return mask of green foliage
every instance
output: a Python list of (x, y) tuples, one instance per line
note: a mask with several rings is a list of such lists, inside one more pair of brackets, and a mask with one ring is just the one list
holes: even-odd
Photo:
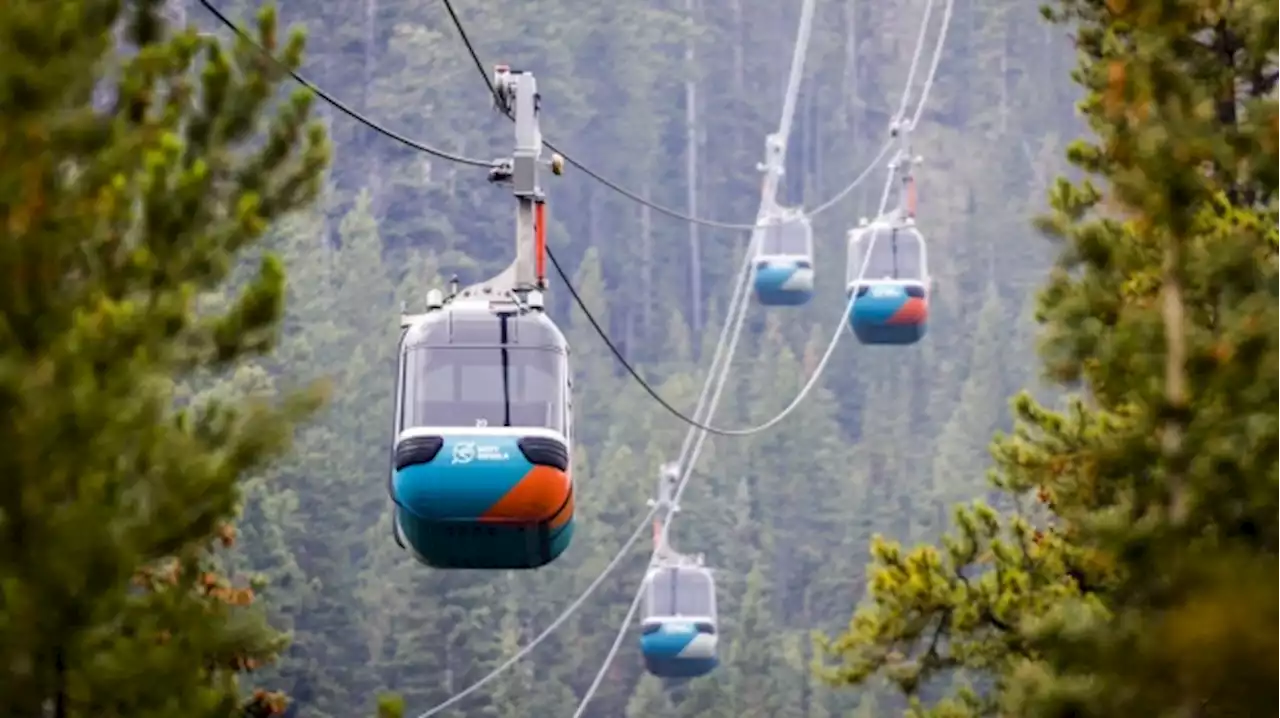
[(404, 702), (402, 698), (390, 695), (382, 695), (378, 697), (377, 714), (378, 718), (403, 718), (405, 711)]
[[(237, 512), (239, 481), (281, 455), (293, 424), (318, 406), (317, 391), (237, 399), (219, 391), (186, 400), (173, 382), (223, 370), (272, 348), (283, 304), (284, 272), (278, 258), (265, 256), (249, 281), (223, 299), (221, 312), (197, 313), (196, 298), (225, 290), (237, 257), (259, 240), (270, 223), (313, 200), (328, 158), (325, 135), (307, 122), (311, 99), (300, 93), (271, 109), (279, 73), (245, 42), (228, 51), (191, 30), (168, 32), (156, 2), (16, 2), (0, 5), (0, 228), (0, 445), (4, 487), (0, 502), (0, 714), (19, 716), (229, 716), (241, 710), (236, 674), (270, 659), (281, 643), (248, 605), (253, 593), (218, 576), (211, 546), (234, 541), (226, 523)], [(276, 16), (262, 12), (258, 35), (267, 47), (276, 48)], [(286, 65), (298, 66), (304, 42), (295, 34), (280, 50)], [(271, 709), (275, 700), (260, 692), (242, 709), (250, 716)], [(93, 99), (104, 92), (113, 95), (100, 109)]]
[[(1107, 184), (1057, 182), (1051, 197), (1056, 212), (1040, 225), (1065, 248), (1039, 299), (1043, 357), (1049, 376), (1067, 385), (1085, 385), (1090, 395), (1059, 414), (1022, 395), (1016, 402), (1016, 431), (994, 443), (995, 485), (1015, 510), (1004, 516), (982, 505), (958, 510), (956, 531), (938, 549), (876, 542), (869, 600), (840, 638), (821, 645), (842, 663), (826, 672), (835, 683), (858, 684), (881, 672), (913, 699), (909, 715), (1164, 716), (1236, 716), (1266, 712), (1276, 699), (1277, 423), (1276, 106), (1273, 69), (1276, 61), (1276, 7), (1263, 3), (1066, 1), (1045, 13), (1053, 21), (1072, 24), (1082, 60), (1074, 78), (1090, 92), (1081, 105), (1098, 140), (1072, 146), (1070, 161)], [(960, 689), (950, 701), (921, 700), (942, 675), (959, 668), (980, 678), (981, 690)], [(1032, 493), (1044, 506), (1027, 506)]]
[[(572, 338), (577, 426), (578, 531), (572, 549), (545, 570), (506, 575), (430, 571), (409, 560), (391, 540), (386, 457), (398, 302), (414, 302), (453, 273), (468, 282), (510, 262), (510, 198), (477, 171), (410, 152), (321, 105), (315, 108), (338, 145), (321, 203), (271, 223), (264, 239), (229, 266), (232, 288), (253, 285), (260, 251), (276, 254), (288, 270), (285, 316), (274, 353), (173, 379), (178, 405), (276, 393), (316, 375), (333, 378), (329, 411), (293, 433), (293, 455), (257, 472), (243, 487), (239, 540), (217, 567), (238, 582), (208, 589), (238, 601), (242, 575), (265, 575), (260, 597), (271, 625), (290, 634), (290, 646), (256, 681), (287, 692), (300, 716), (418, 715), (481, 678), (542, 630), (595, 578), (641, 519), (660, 463), (674, 458), (687, 427), (660, 409), (621, 372), (556, 280), (550, 289), (551, 312)], [(902, 704), (878, 682), (857, 693), (831, 690), (807, 673), (809, 629), (834, 629), (866, 582), (862, 553), (874, 532), (902, 539), (936, 538), (950, 502), (980, 489), (981, 445), (1004, 420), (1003, 400), (1031, 372), (1026, 313), (1029, 286), (1048, 261), (1021, 233), (1061, 137), (1074, 135), (1062, 39), (1045, 35), (1032, 7), (987, 1), (960, 4), (931, 100), (918, 131), (922, 228), (928, 231), (933, 271), (943, 280), (928, 340), (915, 348), (883, 352), (845, 340), (809, 398), (773, 432), (754, 438), (708, 441), (674, 531), (682, 550), (705, 552), (719, 582), (721, 669), (679, 688), (644, 679), (631, 633), (587, 712), (589, 716), (826, 718), (839, 715), (883, 716)], [(630, 0), (596, 6), (502, 0), (459, 9), (484, 62), (508, 62), (538, 72), (545, 135), (601, 173), (670, 207), (683, 207), (692, 186), (703, 214), (732, 221), (754, 216), (762, 135), (773, 130), (799, 7), (763, 0), (711, 4)], [(699, 231), (627, 201), (573, 170), (551, 183), (549, 240), (595, 314), (666, 398), (687, 411), (695, 404), (745, 241), (738, 233)], [(509, 152), (511, 125), (498, 118), (441, 5), (433, 0), (297, 1), (283, 4), (284, 17), (309, 28), (307, 77), (389, 128), (474, 157)], [(821, 3), (789, 155), (786, 200), (812, 206), (830, 197), (868, 162), (898, 101), (924, 4)], [(879, 196), (872, 180), (816, 220), (818, 296), (809, 306), (765, 311), (753, 305), (716, 424), (756, 425), (790, 402), (843, 319), (843, 233)], [(598, 667), (644, 567), (641, 546), (577, 613), (515, 667), (439, 716), (568, 715)], [(195, 3), (170, 0), (171, 14), (228, 37)], [(228, 312), (241, 292), (225, 290), (200, 296), (201, 316)], [(703, 330), (692, 329), (694, 251), (702, 269)], [(695, 118), (682, 103), (686, 80), (696, 89)], [(383, 688), (400, 692), (404, 704), (375, 699)], [(266, 137), (257, 124), (239, 158)], [(236, 12), (255, 4), (231, 0), (218, 6)], [(685, 144), (686, 122), (694, 124), (696, 144)]]

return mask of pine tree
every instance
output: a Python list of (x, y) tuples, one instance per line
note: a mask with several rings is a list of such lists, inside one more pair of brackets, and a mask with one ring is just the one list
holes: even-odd
[[(293, 423), (317, 406), (315, 393), (292, 394), (277, 401), (209, 399), (174, 409), (175, 381), (199, 368), (218, 371), (271, 348), (280, 316), (284, 278), (279, 262), (270, 256), (222, 313), (196, 314), (193, 297), (223, 288), (238, 253), (258, 240), (269, 223), (311, 201), (329, 154), (323, 132), (307, 124), (310, 96), (296, 93), (271, 116), (267, 106), (280, 75), (273, 62), (244, 41), (228, 51), (190, 31), (168, 32), (156, 2), (84, 2), (5, 2), (0, 11), (0, 194), (3, 198), (0, 307), (0, 469), (5, 477), (0, 503), (0, 714), (19, 716), (229, 716), (240, 703), (236, 673), (268, 659), (280, 643), (247, 605), (253, 594), (215, 574), (211, 546), (234, 539), (228, 527), (239, 499), (238, 481), (281, 453)], [(259, 20), (260, 43), (277, 50), (275, 15), (265, 10)], [(286, 66), (298, 66), (304, 43), (296, 34), (280, 49)], [(92, 96), (106, 87), (115, 95), (105, 109), (95, 109)], [(245, 713), (260, 716), (272, 707), (258, 700)]]
[[(981, 690), (965, 690), (929, 709), (917, 703), (911, 715), (1147, 716), (1235, 716), (1267, 712), (1276, 700), (1277, 430), (1276, 100), (1274, 96), (1277, 8), (1267, 3), (1064, 1), (1048, 16), (1074, 25), (1082, 62), (1075, 78), (1090, 92), (1082, 106), (1099, 140), (1074, 146), (1068, 158), (1107, 184), (1058, 182), (1052, 197), (1055, 212), (1041, 227), (1066, 247), (1039, 300), (1049, 374), (1066, 386), (1084, 386), (1089, 394), (1056, 413), (1023, 396), (1015, 402), (1016, 432), (995, 442), (996, 484), (1020, 509), (1005, 518), (983, 505), (958, 511), (957, 531), (938, 549), (877, 542), (869, 605), (858, 611), (847, 633), (827, 648), (844, 659), (833, 680), (857, 684), (882, 671), (912, 697), (937, 674), (960, 667), (979, 673)], [(1045, 506), (1025, 506), (1029, 493)]]
[[(1081, 599), (1068, 600), (1028, 633), (1030, 644), (1043, 657), (1044, 673), (1026, 672), (1007, 704), (1031, 715), (1245, 715), (1269, 711), (1276, 700), (1277, 646), (1277, 400), (1277, 308), (1276, 117), (1277, 6), (1260, 0), (1223, 5), (1199, 0), (1170, 3), (1065, 2), (1052, 19), (1077, 27), (1082, 58), (1078, 76), (1090, 93), (1083, 106), (1100, 141), (1074, 148), (1072, 161), (1109, 181), (1104, 193), (1058, 184), (1057, 214), (1044, 228), (1066, 241), (1069, 253), (1042, 296), (1048, 369), (1060, 380), (1084, 382), (1111, 430), (1077, 453), (1085, 466), (1059, 450), (1065, 473), (1041, 474), (1038, 486), (1061, 520), (1057, 529), (1081, 551), (1099, 557), (1109, 569)], [(1083, 212), (1101, 204), (1124, 221), (1082, 220)]]
[(662, 718), (675, 715), (675, 709), (660, 679), (646, 674), (638, 682), (636, 688), (626, 706), (625, 718)]

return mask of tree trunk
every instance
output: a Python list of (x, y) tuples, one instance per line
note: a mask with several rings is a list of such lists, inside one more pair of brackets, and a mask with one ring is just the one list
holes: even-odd
[(861, 108), (858, 53), (858, 29), (856, 0), (849, 0), (844, 4), (845, 40), (845, 62), (843, 87), (844, 91), (844, 105), (847, 119), (846, 128), (855, 143), (861, 139)]
[(1188, 388), (1186, 372), (1187, 344), (1185, 329), (1185, 308), (1181, 279), (1182, 250), (1180, 237), (1170, 237), (1167, 242), (1163, 266), (1162, 305), (1162, 321), (1164, 326), (1166, 355), (1165, 374), (1165, 399), (1169, 413), (1163, 427), (1161, 439), (1162, 453), (1168, 470), (1169, 518), (1176, 525), (1185, 520), (1188, 508), (1188, 497), (1180, 466), (1184, 425), (1184, 415), (1188, 402)]
[[(648, 205), (642, 205), (640, 209), (641, 235), (641, 276), (642, 286), (641, 315), (642, 331), (646, 337), (653, 326), (653, 319), (652, 315), (654, 295), (653, 286), (653, 255), (652, 232), (652, 212)], [(650, 199), (650, 187), (647, 182), (642, 189), (642, 194), (646, 199)]]
[[(696, 56), (693, 36), (686, 43), (685, 55), (688, 78), (685, 85), (686, 119), (686, 172), (688, 213), (695, 218), (698, 214), (698, 138)], [(690, 322), (695, 337), (700, 333), (702, 324), (702, 281), (699, 228), (697, 224), (690, 222), (688, 229), (688, 236), (690, 255), (689, 269), (690, 277)], [(686, 0), (686, 11), (691, 23), (696, 23), (696, 0)]]
[[(361, 104), (363, 111), (370, 112), (375, 76), (377, 52), (377, 19), (379, 7), (378, 0), (364, 0), (364, 34), (362, 60), (362, 81)], [(370, 194), (370, 211), (374, 217), (381, 217), (383, 209), (383, 179), (381, 153), (374, 147), (364, 155), (367, 163), (365, 184)]]
[[(730, 0), (731, 6), (733, 34), (734, 38), (732, 57), (733, 68), (732, 85), (734, 98), (742, 98), (746, 96), (745, 83), (745, 50), (744, 45), (745, 25), (743, 19), (742, 0)], [(745, 149), (745, 135), (735, 124), (735, 130), (733, 134), (733, 143), (734, 157), (741, 157)]]
[(1010, 34), (1008, 25), (1011, 21), (1007, 15), (1001, 29), (999, 102), (998, 115), (998, 132), (1002, 136), (1007, 132), (1009, 115), (1009, 76)]

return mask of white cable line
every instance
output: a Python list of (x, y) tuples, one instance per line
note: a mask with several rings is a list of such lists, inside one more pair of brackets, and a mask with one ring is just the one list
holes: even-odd
[(904, 87), (898, 110), (894, 117), (896, 119), (904, 116), (911, 96), (911, 91), (925, 44), (925, 40), (935, 0), (928, 0), (921, 20), (915, 48), (911, 61), (907, 77), (904, 83)]
[[(643, 577), (640, 586), (605, 658), (591, 685), (574, 713), (572, 718), (581, 718), (617, 654), (643, 597), (645, 582)], [(913, 119), (913, 125), (921, 115), (934, 79), (949, 25), (954, 0), (946, 0), (943, 23), (936, 45), (929, 74)], [(847, 317), (857, 299), (856, 289), (851, 291), (849, 300), (836, 331), (814, 374), (801, 390), (799, 399), (806, 395), (821, 375), (847, 325)], [(855, 287), (863, 281), (879, 233), (873, 233), (856, 279), (852, 283)], [(877, 212), (878, 217), (884, 214), (893, 178), (891, 173), (887, 180)], [(692, 470), (692, 462), (684, 469), (685, 474), (676, 493), (677, 498), (683, 491), (686, 481)], [(663, 527), (659, 542), (664, 543), (671, 524), (669, 512)], [(702, 433), (696, 445), (699, 450), (707, 432), (699, 429), (693, 429)], [(782, 415), (789, 413), (799, 402), (794, 400), (791, 405), (783, 410)], [(925, 38), (923, 31), (918, 39), (917, 56)]]
[[(738, 437), (750, 436), (768, 430), (787, 418), (806, 398), (817, 384), (841, 334), (838, 328), (820, 363), (792, 401), (776, 415), (760, 425), (741, 429), (723, 429), (710, 425), (709, 418), (699, 419), (697, 413), (702, 406), (713, 376), (717, 359), (720, 355), (722, 345), (718, 344), (716, 354), (712, 361), (712, 369), (701, 395), (693, 418), (705, 428), (691, 427), (681, 448), (681, 467), (691, 441), (704, 442), (710, 430), (720, 435)], [(743, 300), (736, 322), (731, 321), (735, 304), (731, 304), (719, 341), (724, 342), (724, 334), (731, 324), (735, 324), (728, 351), (729, 362), (734, 357), (747, 305)], [(746, 289), (743, 285), (748, 275), (754, 274), (754, 267), (750, 262), (759, 241), (758, 232), (753, 232), (746, 256), (747, 266), (739, 276), (739, 282), (734, 291), (735, 302), (740, 294), (745, 301)], [(892, 145), (886, 144), (879, 153), (847, 189), (851, 190), (867, 178), (878, 165)], [(877, 214), (882, 214), (887, 200), (892, 179), (892, 174), (881, 199), (881, 208)], [(842, 327), (844, 322), (842, 318), (838, 327)], [(712, 399), (713, 408), (717, 399)]]
[(805, 0), (802, 5), (796, 39), (794, 43), (783, 107), (779, 125), (778, 135), (784, 146), (789, 139), (794, 113), (803, 76), (804, 67), (811, 35), (812, 22), (816, 4), (816, 0)]
[[(580, 718), (599, 687), (608, 669), (618, 652), (644, 595), (644, 583), (653, 564), (651, 560), (646, 572), (602, 665), (572, 718)], [(673, 505), (678, 506), (679, 500), (686, 486), (704, 442), (709, 432), (693, 427), (687, 436), (697, 434), (693, 456), (688, 464), (682, 464), (683, 475), (672, 500)], [(857, 294), (853, 292), (842, 316), (837, 330), (809, 383), (800, 392), (805, 395), (832, 355), (845, 328), (848, 314), (852, 309)], [(864, 277), (879, 234), (873, 234), (854, 285), (860, 283)], [(658, 543), (665, 546), (672, 521), (673, 511), (668, 511)], [(708, 422), (724, 385), (723, 377), (727, 376), (727, 369), (722, 375), (709, 415), (699, 421)], [(887, 201), (888, 192), (883, 195), (877, 214), (883, 214)], [(886, 187), (891, 185), (893, 178), (890, 174)], [(793, 402), (784, 412), (789, 411), (797, 402)], [(735, 332), (734, 345), (739, 332)]]
[[(609, 667), (617, 655), (627, 631), (630, 627), (643, 596), (646, 581), (642, 579), (641, 584), (606, 656), (592, 683), (572, 717), (582, 718), (587, 706), (600, 686)], [(819, 364), (819, 368), (814, 377), (820, 376), (821, 371), (832, 355), (847, 324), (847, 316), (857, 298), (856, 291), (851, 293), (840, 324), (835, 334)], [(873, 233), (854, 285), (861, 283), (865, 275), (876, 242), (880, 233)], [(671, 521), (664, 522), (662, 537), (659, 542), (665, 542), (665, 534), (669, 529)], [(706, 432), (697, 429), (705, 438)], [(683, 484), (677, 494), (684, 489)], [(810, 385), (814, 382), (811, 378)]]
[(591, 582), (580, 596), (574, 601), (546, 628), (526, 645), (489, 673), (471, 685), (429, 710), (421, 714), (418, 718), (429, 718), (462, 700), (481, 688), (527, 655), (560, 626), (584, 603), (603, 581), (621, 562), (639, 539), (644, 534), (650, 520), (657, 511), (656, 507), (649, 511), (640, 524), (598, 576)]
[(807, 212), (806, 215), (811, 218), (838, 204), (864, 180), (879, 164), (886, 156), (893, 147), (893, 141), (887, 141), (861, 174), (848, 185), (826, 202)]
[[(660, 507), (655, 506), (644, 517), (637, 528), (602, 571), (586, 588), (550, 625), (514, 654), (471, 685), (432, 708), (420, 714), (418, 718), (430, 718), (476, 692), (530, 653), (576, 612), (620, 563), (648, 527)], [(755, 240), (755, 232), (746, 250), (743, 264), (729, 304), (725, 324), (722, 328), (707, 379), (694, 412), (695, 420), (703, 409), (715, 383), (716, 367), (726, 346), (736, 346), (745, 314), (746, 298), (749, 293), (748, 279), (753, 273), (753, 259)], [(687, 434), (680, 454), (682, 467), (692, 443), (691, 434)], [(689, 474), (686, 470), (677, 491), (677, 495), (687, 481)], [(727, 363), (721, 367), (721, 373), (727, 373)], [(664, 525), (669, 522), (669, 514), (664, 520)]]
[[(715, 386), (706, 418), (697, 420), (705, 425), (712, 416), (728, 377), (728, 369), (740, 338), (747, 308), (748, 278), (754, 275), (753, 257), (759, 234), (765, 226), (758, 220), (744, 256), (743, 267), (739, 274), (708, 374), (694, 412), (694, 418), (706, 404), (708, 388)], [(603, 570), (573, 602), (545, 629), (516, 653), (479, 680), (435, 707), (421, 714), (418, 718), (429, 718), (474, 693), (527, 655), (577, 611), (617, 566), (642, 534), (659, 508), (654, 507)], [(788, 406), (764, 424), (746, 429), (721, 432), (733, 436), (747, 436), (772, 428), (792, 413), (805, 399), (821, 377), (842, 335), (853, 301), (852, 297), (842, 316), (837, 330), (813, 374)], [(686, 434), (680, 451), (682, 475), (673, 496), (673, 504), (678, 505), (678, 500), (685, 490), (708, 434), (705, 430), (693, 428)], [(575, 718), (585, 709), (618, 649), (643, 595), (643, 582), (605, 662), (583, 701)], [(869, 176), (891, 147), (887, 142), (877, 155), (857, 177), (834, 197), (807, 214), (813, 216), (835, 205)], [(947, 0), (943, 28), (917, 112), (919, 118), (938, 66), (941, 49), (954, 0)], [(670, 511), (664, 518), (659, 543), (666, 542), (674, 513)], [(857, 281), (861, 281), (876, 240), (874, 234)], [(891, 184), (891, 178), (882, 196), (879, 214), (883, 214)], [(717, 363), (726, 348), (726, 334), (730, 334), (727, 355), (717, 375)], [(917, 47), (909, 77), (914, 74), (921, 48)]]
[(587, 707), (599, 687), (608, 668), (616, 656), (626, 635), (627, 631), (644, 596), (644, 589), (648, 574), (648, 568), (621, 624), (622, 628), (618, 631), (600, 669), (595, 676), (592, 683), (583, 699), (573, 714), (573, 718), (581, 718), (584, 714)]
[[(692, 449), (680, 465), (682, 474), (663, 521), (656, 543), (660, 546), (667, 545), (675, 510), (692, 474), (708, 434), (706, 430), (692, 426), (686, 436), (686, 445), (693, 436)], [(616, 656), (618, 651), (643, 597), (648, 570), (654, 565), (652, 557), (637, 591), (602, 665), (575, 712), (573, 718), (580, 718), (601, 684), (608, 668)], [(729, 363), (727, 359), (715, 383), (715, 387), (705, 417), (699, 419), (700, 423), (706, 424), (713, 416), (729, 374)], [(740, 311), (736, 319), (727, 358), (732, 358), (744, 325), (746, 302), (742, 302)], [(753, 232), (753, 238), (748, 247), (748, 258), (753, 253), (756, 243)], [(712, 383), (709, 374), (707, 387)], [(743, 296), (747, 293), (744, 286)]]
[(876, 218), (882, 218), (887, 208), (888, 203), (893, 186), (895, 177), (893, 172), (890, 172), (883, 187), (879, 203), (879, 207), (875, 215)]
[(930, 69), (921, 92), (920, 100), (912, 119), (911, 126), (915, 126), (921, 118), (938, 70), (952, 16), (954, 0), (946, 0), (938, 40), (932, 57)]
[[(706, 407), (717, 371), (723, 372), (727, 371), (729, 360), (723, 360), (726, 347), (731, 345), (736, 348), (738, 334), (744, 321), (749, 293), (749, 282), (754, 276), (754, 256), (762, 229), (757, 229), (752, 232), (744, 254), (742, 265), (735, 285), (732, 291), (729, 305), (726, 309), (726, 315), (708, 373), (693, 413), (693, 418), (705, 426), (708, 419), (699, 415)], [(678, 461), (680, 466), (684, 467), (695, 433), (691, 427), (682, 443)], [(728, 359), (733, 356), (733, 349), (729, 349)], [(726, 338), (733, 336), (727, 343)]]
[[(683, 449), (680, 464), (681, 476), (663, 520), (659, 535), (656, 541), (657, 546), (666, 546), (676, 507), (687, 486), (708, 434), (706, 430), (692, 426), (686, 435), (684, 446), (688, 447), (692, 437), (692, 446), (687, 455)], [(726, 328), (732, 324), (733, 328), (726, 359), (719, 375), (709, 374), (704, 389), (716, 384), (704, 417), (695, 417), (705, 426), (713, 416), (729, 374), (729, 367), (745, 322), (747, 302), (741, 301), (738, 308), (737, 316), (733, 317), (734, 307), (730, 307), (730, 314), (726, 318)], [(649, 570), (654, 564), (652, 556), (639, 587), (601, 668), (597, 673), (574, 714), (574, 718), (580, 718), (601, 684), (609, 666), (614, 660), (644, 594), (644, 586)], [(759, 234), (754, 232), (747, 248), (748, 261), (753, 256)], [(740, 291), (740, 296), (744, 301), (750, 289), (741, 285), (736, 291)], [(754, 263), (749, 263), (747, 274), (753, 274)]]

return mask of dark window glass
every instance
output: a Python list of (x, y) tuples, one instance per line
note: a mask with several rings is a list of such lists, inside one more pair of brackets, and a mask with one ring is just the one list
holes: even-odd
[(659, 569), (652, 574), (647, 589), (647, 599), (646, 610), (648, 616), (653, 617), (682, 616), (687, 617), (714, 617), (714, 586), (711, 578), (705, 571), (673, 568)]
[[(849, 267), (850, 280), (856, 279), (861, 271), (863, 279), (870, 281), (883, 279), (922, 280), (924, 276), (924, 263), (922, 241), (919, 234), (913, 230), (874, 229), (863, 234), (861, 240), (854, 244), (855, 251), (851, 253)], [(863, 265), (868, 250), (872, 253), (864, 272)]]
[(761, 244), (760, 254), (772, 256), (808, 256), (810, 249), (809, 225), (801, 221), (795, 220), (771, 224), (764, 229)]
[(482, 426), (532, 426), (564, 431), (565, 356), (555, 350), (521, 347), (501, 347), (431, 346), (418, 345), (409, 348), (406, 353), (402, 428), (421, 426), (459, 427)]
[(651, 574), (648, 587), (647, 606), (647, 615), (657, 617), (674, 615), (675, 608), (674, 597), (675, 579), (671, 569), (661, 569)]
[(714, 590), (710, 576), (700, 571), (680, 572), (678, 578), (676, 596), (677, 615), (695, 617), (707, 617), (713, 615)]

